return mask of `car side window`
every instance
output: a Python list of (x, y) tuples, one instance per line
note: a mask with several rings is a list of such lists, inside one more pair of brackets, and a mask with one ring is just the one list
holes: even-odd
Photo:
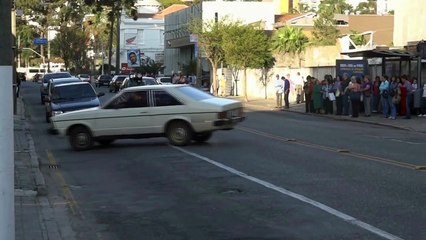
[(155, 106), (169, 106), (182, 105), (182, 103), (174, 97), (167, 92), (165, 91), (154, 91), (153, 94), (154, 99), (155, 103)]
[(149, 105), (148, 96), (148, 92), (146, 91), (138, 91), (136, 92), (129, 92), (121, 94), (121, 95), (108, 104), (105, 108), (108, 109), (135, 108), (146, 107), (150, 106)]

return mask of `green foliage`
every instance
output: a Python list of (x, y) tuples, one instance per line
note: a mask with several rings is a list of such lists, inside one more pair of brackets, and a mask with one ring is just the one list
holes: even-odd
[(324, 12), (328, 13), (331, 11), (332, 13), (339, 14), (344, 14), (347, 9), (350, 12), (354, 11), (353, 10), (352, 5), (348, 4), (345, 0), (322, 0), (319, 6), (319, 13)]
[(355, 10), (357, 13), (358, 11), (362, 14), (376, 14), (377, 12), (377, 1), (375, 0), (368, 0), (368, 2), (363, 2), (359, 3)]
[(147, 74), (158, 75), (158, 73), (164, 70), (165, 66), (161, 63), (157, 63), (154, 61), (152, 61), (147, 64), (136, 68), (136, 72), (144, 74)]
[(86, 37), (84, 31), (79, 27), (74, 25), (70, 27), (62, 27), (56, 37), (51, 43), (52, 54), (53, 53), (60, 56), (64, 61), (66, 68), (74, 67), (78, 73), (85, 67), (89, 65), (88, 60), (86, 57)]
[(353, 42), (357, 45), (362, 45), (366, 44), (366, 40), (364, 36), (360, 34), (361, 32), (353, 30), (352, 31), (351, 29), (350, 34), (353, 34), (350, 37)]
[(164, 9), (174, 4), (182, 4), (184, 3), (180, 0), (159, 0), (159, 3), (161, 3), (161, 8)]
[(251, 25), (233, 25), (224, 35), (223, 49), (224, 51), (226, 62), (232, 65), (243, 68), (260, 68), (264, 66), (266, 61), (271, 56), (270, 51), (270, 44), (265, 33)]
[(252, 25), (244, 25), (236, 24), (229, 28), (227, 32), (223, 35), (223, 49), (226, 62), (227, 63), (235, 68), (244, 70), (243, 89), (243, 94), (247, 102), (247, 87), (246, 70), (249, 68), (261, 68), (267, 66), (269, 67), (274, 62), (271, 51), (270, 42), (266, 35), (263, 31)]
[(316, 45), (323, 46), (331, 45), (335, 45), (337, 39), (340, 33), (338, 29), (333, 25), (335, 24), (334, 15), (335, 11), (342, 11), (337, 8), (335, 4), (331, 4), (341, 0), (325, 0), (320, 4), (319, 17), (314, 22), (313, 38), (312, 42)]
[(219, 63), (224, 60), (225, 55), (223, 50), (224, 40), (224, 35), (235, 25), (240, 24), (237, 22), (231, 22), (225, 17), (216, 22), (217, 21), (212, 20), (203, 22), (202, 20), (197, 18), (190, 20), (187, 27), (189, 31), (197, 36), (198, 40), (198, 45), (200, 49), (204, 54), (209, 61), (211, 65), (212, 69), (212, 82), (215, 96), (217, 95), (218, 83), (216, 72), (218, 68)]
[(299, 54), (304, 51), (309, 41), (309, 40), (303, 33), (301, 28), (297, 28), (289, 26), (287, 26), (277, 30), (274, 34), (272, 38), (272, 49), (276, 50), (281, 53)]

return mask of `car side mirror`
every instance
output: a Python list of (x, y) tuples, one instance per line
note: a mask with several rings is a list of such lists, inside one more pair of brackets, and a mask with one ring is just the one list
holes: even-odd
[(100, 92), (96, 95), (99, 97), (104, 96), (106, 94), (104, 92)]

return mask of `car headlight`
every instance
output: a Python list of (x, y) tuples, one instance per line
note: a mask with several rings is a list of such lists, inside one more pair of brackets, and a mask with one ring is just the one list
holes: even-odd
[(52, 111), (52, 116), (55, 116), (63, 113), (63, 111)]

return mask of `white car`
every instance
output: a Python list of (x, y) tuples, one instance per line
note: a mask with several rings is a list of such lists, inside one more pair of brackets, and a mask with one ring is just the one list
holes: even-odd
[(189, 144), (193, 140), (197, 142), (206, 142), (215, 130), (230, 130), (238, 123), (245, 120), (242, 101), (216, 97), (188, 85), (147, 85), (124, 89), (101, 107), (87, 109), (64, 113), (51, 118), (53, 130), (63, 136), (69, 136), (71, 146), (76, 150), (85, 150), (91, 148), (95, 141), (105, 145), (112, 143), (115, 139), (128, 138), (167, 137), (171, 145), (183, 146)]

